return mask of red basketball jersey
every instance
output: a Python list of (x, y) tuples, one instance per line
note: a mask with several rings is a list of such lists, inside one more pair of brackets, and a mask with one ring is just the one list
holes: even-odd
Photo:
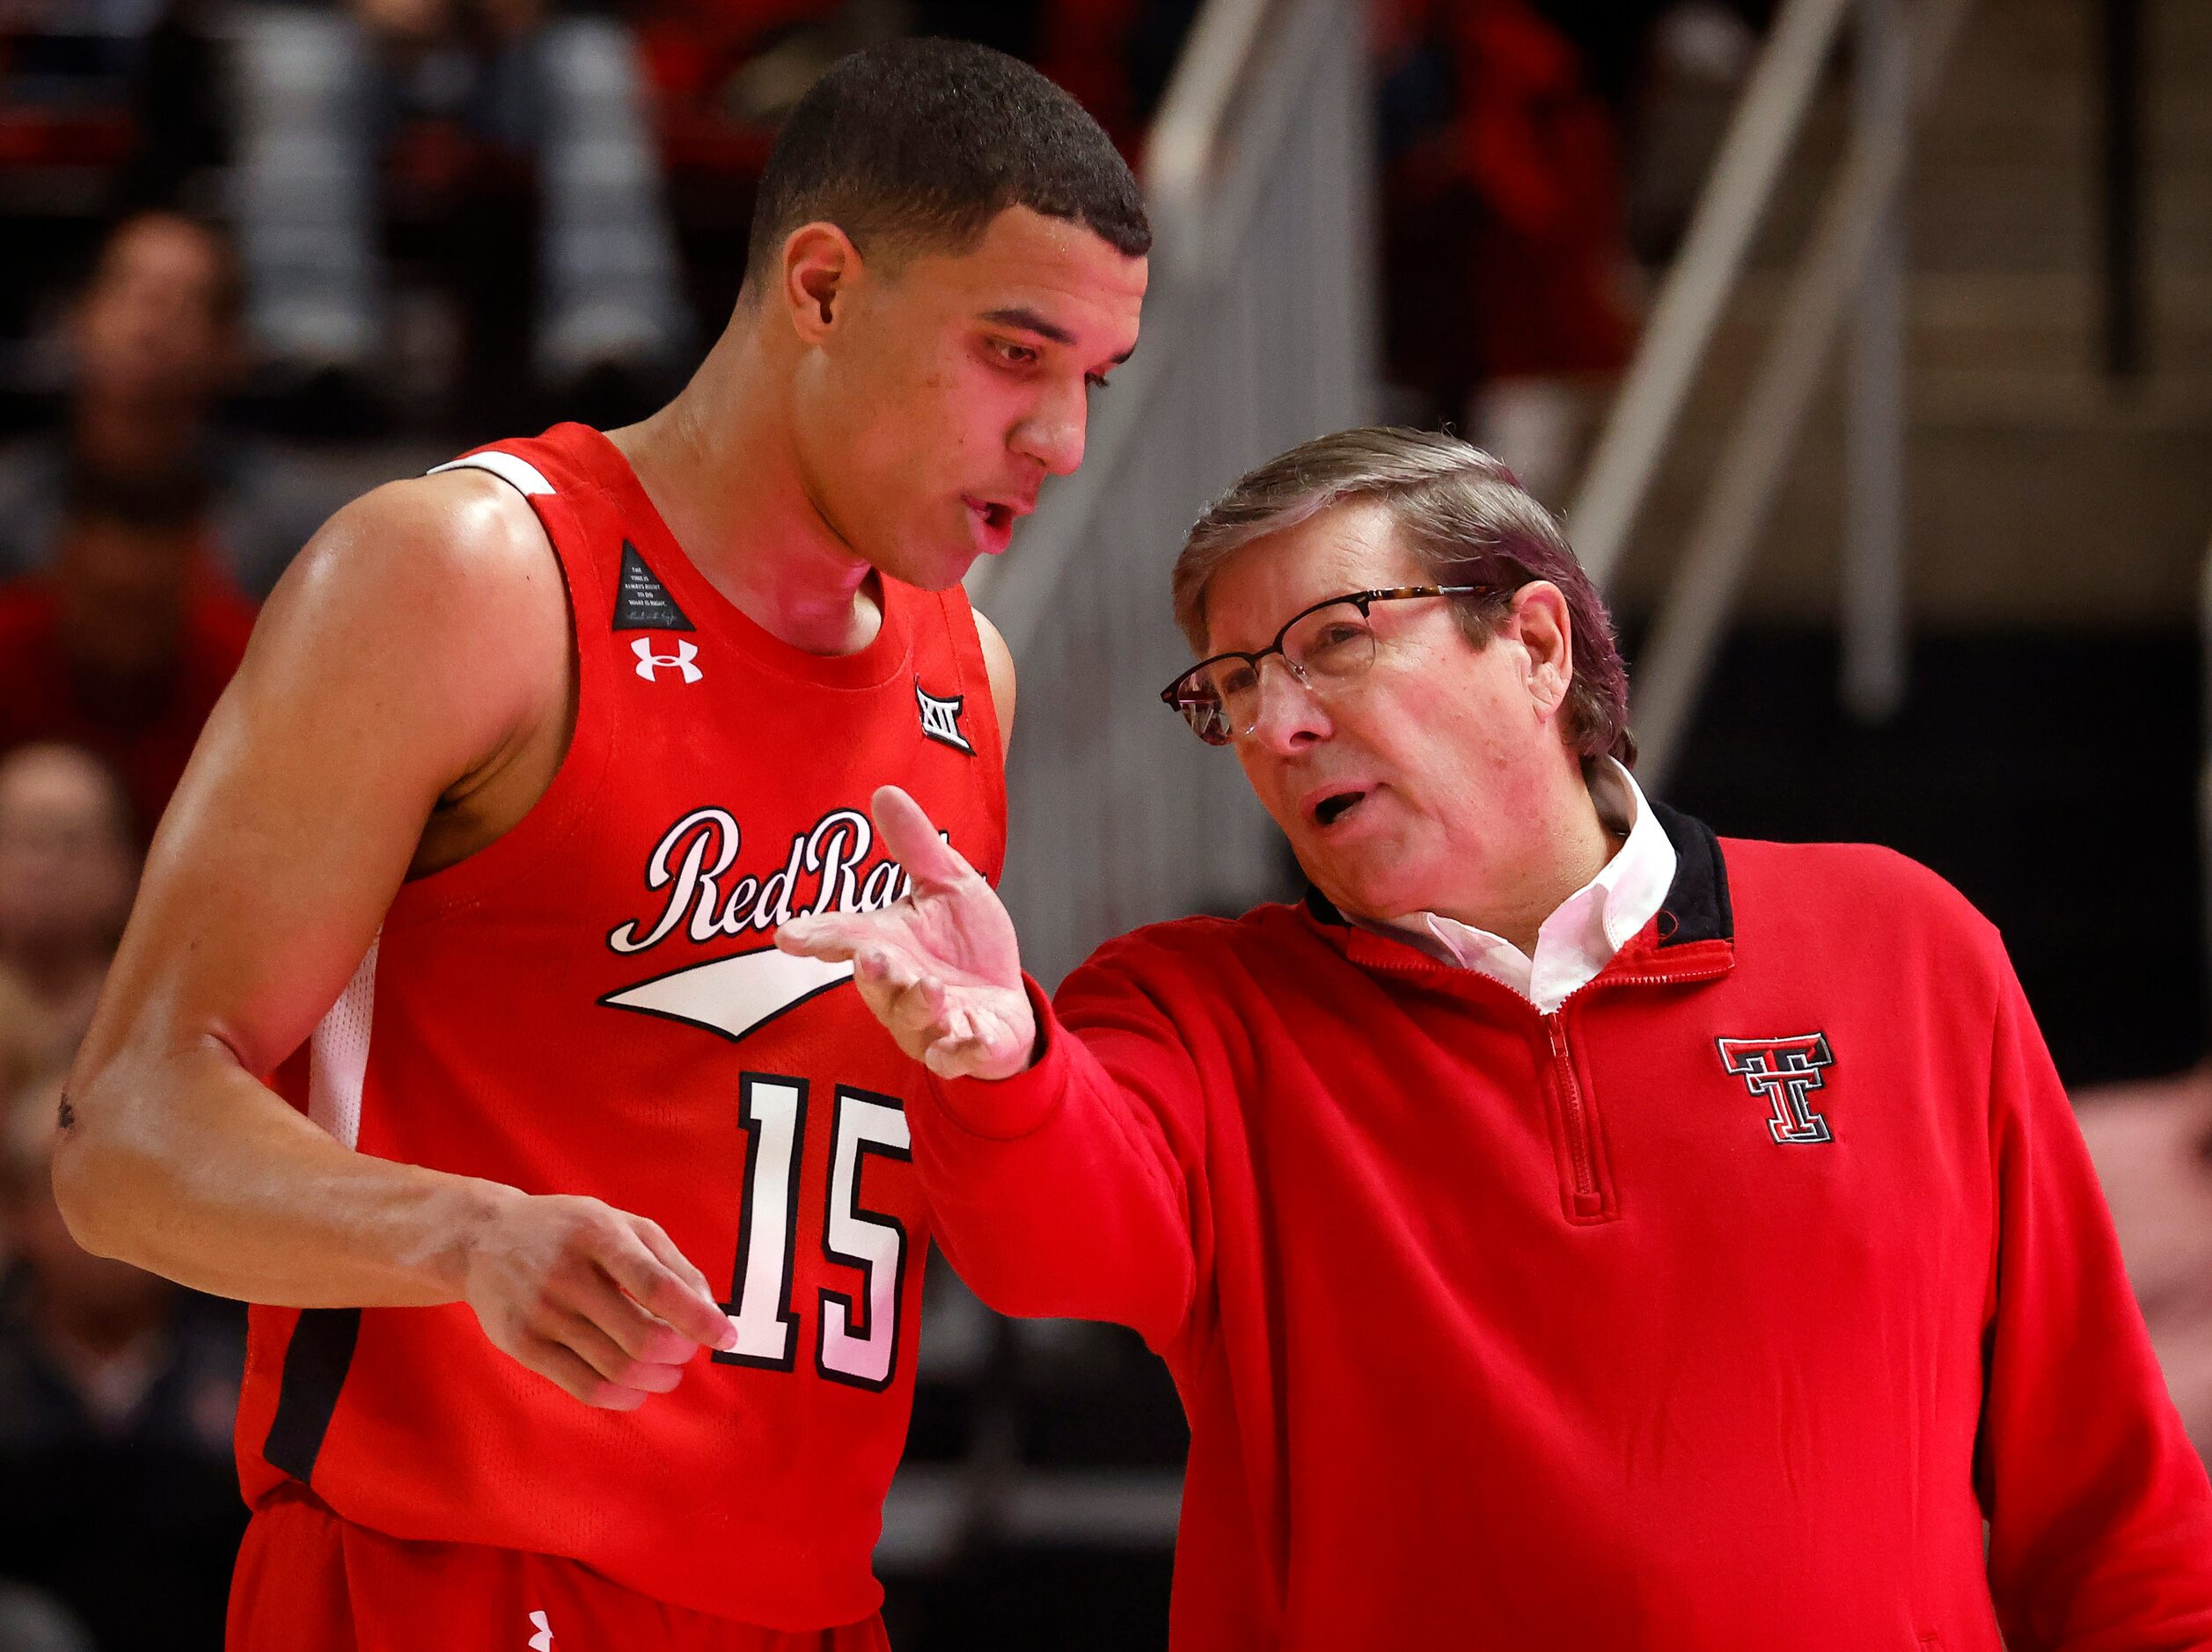
[(348, 1520), (404, 1539), (489, 1544), (572, 1557), (656, 1597), (770, 1628), (816, 1628), (867, 1618), (881, 1601), (869, 1559), (909, 1416), (928, 1220), (910, 1160), (904, 1102), (919, 1075), (863, 1007), (844, 969), (776, 953), (774, 927), (797, 912), (876, 907), (902, 891), (902, 873), (876, 846), (866, 808), (876, 786), (903, 785), (987, 877), (1001, 864), (1006, 802), (999, 734), (972, 616), (959, 589), (930, 595), (885, 580), (880, 634), (859, 654), (820, 658), (780, 643), (739, 611), (686, 561), (619, 451), (597, 432), (571, 424), (456, 461), (502, 476), (537, 509), (564, 570), (575, 632), (580, 698), (572, 743), (547, 792), (516, 828), (466, 860), (402, 887), (358, 972), (278, 1087), (357, 1151), (547, 1193), (589, 1195), (656, 1222), (726, 1296), (741, 1347), (695, 1361), (678, 1389), (626, 1414), (587, 1407), (494, 1349), (468, 1309), (255, 1310), (237, 1444), (250, 1502), (296, 1479)]

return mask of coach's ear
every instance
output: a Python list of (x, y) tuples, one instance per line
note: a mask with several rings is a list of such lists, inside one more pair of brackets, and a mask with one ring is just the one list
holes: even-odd
[(1016, 699), (1015, 667), (1009, 648), (997, 627), (979, 610), (973, 613), (985, 667), (1000, 736), (1001, 762), (1005, 761), (1010, 748)]

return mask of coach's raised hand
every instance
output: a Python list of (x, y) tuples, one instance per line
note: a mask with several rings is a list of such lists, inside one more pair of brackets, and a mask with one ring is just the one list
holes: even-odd
[(920, 807), (902, 789), (886, 785), (873, 794), (872, 812), (881, 841), (912, 881), (910, 895), (874, 913), (837, 912), (796, 917), (780, 927), (775, 942), (783, 951), (834, 961), (851, 960), (861, 998), (908, 1054), (943, 1078), (1007, 1078), (1030, 1065), (1038, 1029), (1022, 983), (1016, 936), (1009, 916), (989, 885), (941, 836)]

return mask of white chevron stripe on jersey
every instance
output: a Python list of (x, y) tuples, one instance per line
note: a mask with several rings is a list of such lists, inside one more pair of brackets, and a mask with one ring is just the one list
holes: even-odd
[(645, 981), (599, 999), (600, 1004), (689, 1022), (736, 1041), (797, 1005), (851, 978), (852, 963), (833, 963), (788, 954), (770, 947), (695, 965)]

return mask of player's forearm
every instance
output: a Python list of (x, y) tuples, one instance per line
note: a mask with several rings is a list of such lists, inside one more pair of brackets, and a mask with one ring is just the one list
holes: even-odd
[(122, 1053), (106, 1061), (84, 1060), (72, 1077), (55, 1163), (55, 1195), (79, 1243), (209, 1293), (288, 1306), (425, 1305), (459, 1297), (470, 1244), (514, 1189), (350, 1151), (245, 1072), (221, 1043), (210, 1039), (157, 1058)]

